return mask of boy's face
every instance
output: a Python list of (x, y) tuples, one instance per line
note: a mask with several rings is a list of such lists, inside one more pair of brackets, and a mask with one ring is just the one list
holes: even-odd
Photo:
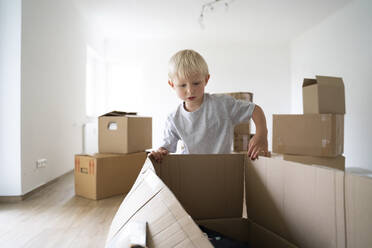
[(210, 75), (204, 76), (199, 74), (194, 76), (187, 79), (182, 79), (176, 78), (172, 81), (168, 81), (169, 85), (175, 90), (179, 98), (185, 102), (187, 110), (192, 111), (197, 109), (202, 104), (203, 100), (204, 93), (204, 89), (209, 79)]

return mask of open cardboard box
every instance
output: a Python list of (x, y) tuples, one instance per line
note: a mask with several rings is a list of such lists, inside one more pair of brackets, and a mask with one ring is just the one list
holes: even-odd
[(305, 78), (303, 82), (303, 114), (320, 114), (324, 113), (345, 114), (345, 89), (344, 84), (342, 78), (338, 77), (318, 76), (317, 74), (316, 79), (311, 79)]
[(128, 112), (113, 111), (103, 115), (98, 118), (99, 129), (98, 142), (99, 153), (122, 153), (124, 154), (144, 151), (152, 147), (152, 117), (137, 116), (136, 113)]
[[(147, 247), (213, 247), (208, 239), (200, 230), (196, 223), (235, 239), (248, 242), (253, 247), (357, 247), (346, 241), (346, 226), (348, 231), (347, 239), (358, 244), (372, 244), (371, 235), (364, 235), (371, 229), (372, 223), (365, 220), (361, 229), (354, 216), (360, 218), (360, 211), (371, 218), (371, 204), (372, 180), (363, 181), (363, 192), (355, 190), (359, 178), (352, 176), (345, 177), (345, 171), (319, 166), (311, 166), (275, 158), (262, 157), (256, 161), (252, 161), (243, 154), (223, 154), (218, 155), (168, 155), (160, 165), (147, 159), (134, 185), (124, 200), (112, 222), (105, 247), (130, 247), (130, 223), (144, 220), (147, 224)], [(355, 198), (359, 198), (358, 205), (348, 201)], [(345, 195), (345, 187), (347, 192), (355, 192), (353, 196)], [(346, 218), (354, 226), (347, 226)], [(364, 203), (361, 194), (367, 198)], [(352, 183), (347, 182), (352, 177)], [(363, 206), (362, 210), (357, 206)], [(358, 240), (361, 236), (364, 240)], [(347, 207), (345, 212), (345, 201)]]

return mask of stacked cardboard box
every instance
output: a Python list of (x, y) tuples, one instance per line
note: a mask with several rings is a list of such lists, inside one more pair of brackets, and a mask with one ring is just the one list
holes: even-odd
[(344, 146), (344, 129), (345, 97), (344, 86), (342, 78), (320, 76), (316, 76), (316, 79), (304, 79), (303, 84), (303, 115), (273, 115), (273, 152), (279, 153), (283, 154), (283, 159), (309, 164), (314, 164), (332, 167), (344, 170), (345, 166), (345, 159), (342, 155)]
[[(234, 131), (233, 151), (236, 152), (243, 152), (248, 150), (248, 144), (251, 136), (250, 129), (250, 123), (248, 122), (246, 123), (242, 123), (235, 126)], [(231, 92), (229, 93), (222, 93), (228, 95), (229, 95), (233, 97), (238, 100), (242, 100), (246, 101), (253, 102), (253, 93), (249, 92)]]
[(151, 117), (145, 117), (137, 116), (136, 113), (113, 111), (99, 117), (98, 141), (99, 153), (94, 155), (89, 155), (81, 154), (75, 155), (75, 191), (77, 195), (96, 200), (115, 195), (128, 193), (134, 182), (147, 156), (145, 150), (152, 147), (152, 121)]

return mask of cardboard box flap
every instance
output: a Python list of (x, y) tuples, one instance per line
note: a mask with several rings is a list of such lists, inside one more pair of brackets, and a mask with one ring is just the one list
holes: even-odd
[(106, 116), (124, 116), (133, 115), (137, 115), (137, 113), (135, 112), (129, 112), (117, 111), (114, 111), (101, 115), (101, 117)]
[(276, 158), (268, 158), (260, 157), (259, 161), (254, 161), (246, 160), (246, 198), (247, 214), (249, 219), (286, 239), (290, 242), (300, 247), (345, 247), (345, 223), (344, 200), (344, 172), (339, 170), (305, 165), (298, 163), (291, 162)]
[(341, 88), (339, 89), (344, 90), (344, 84), (342, 78), (338, 77), (321, 76), (317, 75), (316, 74), (316, 79), (317, 83), (321, 86), (326, 85), (335, 88)]
[(112, 222), (106, 243), (106, 247), (129, 247), (130, 243), (130, 224), (134, 222), (146, 222), (148, 229), (147, 247), (213, 247), (191, 218), (185, 211), (172, 193), (165, 185), (155, 173), (150, 160), (147, 159), (144, 166), (133, 187), (122, 203)]
[(241, 217), (243, 208), (244, 170), (244, 154), (229, 154), (195, 155), (172, 155), (166, 156), (161, 164), (155, 164), (156, 171), (159, 176), (175, 195), (189, 214), (195, 219), (203, 219), (226, 218)]
[(314, 79), (311, 79), (305, 78), (303, 82), (303, 87), (306, 87), (307, 86), (316, 84), (318, 82)]
[(367, 170), (360, 168), (347, 168), (345, 182), (346, 215), (347, 247), (372, 247), (372, 237), (371, 233), (372, 227), (372, 171)]
[(345, 171), (345, 157), (341, 155), (339, 155), (335, 157), (327, 157), (313, 156), (299, 155), (287, 154), (283, 154), (283, 158), (284, 160), (296, 162), (306, 164), (320, 166), (324, 166), (332, 168), (341, 170)]

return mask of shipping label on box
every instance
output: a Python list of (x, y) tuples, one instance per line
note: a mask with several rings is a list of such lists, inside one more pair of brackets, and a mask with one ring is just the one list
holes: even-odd
[(130, 153), (144, 151), (152, 147), (152, 117), (145, 117), (137, 116), (132, 113), (120, 112), (115, 111), (106, 114), (99, 117), (99, 153)]
[(345, 93), (344, 84), (342, 78), (321, 76), (316, 76), (316, 79), (304, 79), (303, 84), (303, 114), (326, 114), (330, 113), (339, 114), (345, 114)]
[(344, 115), (328, 114), (306, 114), (304, 115), (273, 115), (273, 152), (277, 153), (302, 155), (319, 156), (334, 157), (343, 154), (344, 138)]

